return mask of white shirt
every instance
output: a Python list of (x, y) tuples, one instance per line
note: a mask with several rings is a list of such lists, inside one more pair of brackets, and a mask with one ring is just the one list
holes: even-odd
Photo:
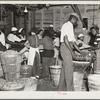
[(81, 40), (77, 40), (76, 42), (78, 46), (81, 42), (82, 43), (82, 47), (78, 48), (80, 49), (89, 48), (90, 46), (86, 44), (82, 41)]
[(59, 38), (55, 38), (53, 42), (55, 44), (53, 45), (59, 47), (60, 46), (60, 42)]
[(0, 33), (1, 31), (0, 38), (0, 42), (3, 43), (1, 44), (5, 46), (5, 36), (3, 32), (1, 30)]
[[(43, 48), (44, 50), (43, 45), (39, 45), (39, 49), (42, 50)], [(42, 39), (42, 37), (39, 33), (38, 35), (38, 38), (41, 39)]]
[(64, 36), (68, 35), (66, 36), (68, 36), (68, 40), (69, 42), (74, 41), (72, 42), (76, 41), (75, 36), (74, 38), (74, 33), (73, 24), (69, 21), (64, 24), (63, 25), (61, 29), (61, 35), (60, 42), (64, 42)]
[(17, 41), (20, 42), (21, 40), (21, 39), (17, 37), (17, 36), (13, 34), (9, 34), (7, 38), (8, 38), (8, 40), (13, 42)]

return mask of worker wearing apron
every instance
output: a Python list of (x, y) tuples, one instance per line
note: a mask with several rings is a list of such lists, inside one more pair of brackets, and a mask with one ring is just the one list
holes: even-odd
[(63, 25), (61, 29), (61, 41), (60, 39), (61, 44), (60, 49), (60, 53), (63, 60), (63, 64), (60, 77), (59, 84), (59, 89), (57, 90), (62, 91), (74, 91), (73, 78), (73, 61), (72, 63), (74, 56), (75, 58), (75, 55), (73, 50), (74, 46), (76, 50), (81, 53), (81, 52), (75, 42), (76, 41), (74, 37), (74, 25), (76, 25), (78, 20), (78, 15), (75, 13), (71, 13), (70, 18), (69, 16), (69, 21), (64, 24)]

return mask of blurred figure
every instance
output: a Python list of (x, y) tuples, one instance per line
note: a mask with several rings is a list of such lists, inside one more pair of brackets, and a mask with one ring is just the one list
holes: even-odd
[(76, 42), (79, 47), (79, 49), (83, 49), (91, 47), (90, 46), (84, 43), (84, 37), (83, 33), (80, 33), (77, 38), (78, 38)]
[(39, 39), (37, 35), (38, 31), (38, 29), (34, 27), (31, 29), (30, 35), (27, 39), (26, 44), (30, 44), (28, 46), (29, 50), (28, 59), (28, 65), (32, 66), (33, 68), (33, 76), (39, 77), (40, 75), (40, 62), (39, 49)]
[(43, 30), (41, 28), (38, 33), (39, 40), (40, 39), (42, 39), (43, 34)]
[(39, 40), (39, 44), (42, 45), (43, 45), (44, 51), (40, 53), (40, 55), (42, 58), (42, 76), (40, 77), (48, 77), (50, 75), (49, 68), (52, 64), (53, 66), (54, 49), (52, 38), (52, 33), (51, 35), (49, 30), (45, 30), (43, 34), (43, 38)]
[(89, 45), (95, 47), (97, 44), (96, 40), (97, 36), (98, 33), (99, 35), (99, 27), (95, 25), (90, 28), (90, 33), (89, 34), (91, 38), (90, 37)]
[(23, 28), (19, 29), (18, 33), (19, 31), (19, 35), (18, 35), (20, 39), (24, 41), (25, 39), (26, 41), (25, 30), (26, 29)]
[(18, 29), (16, 27), (12, 27), (11, 29), (11, 33), (7, 36), (7, 43), (11, 45), (11, 49), (13, 49), (19, 51), (23, 48), (24, 48), (24, 44), (22, 40), (18, 37)]
[(57, 58), (58, 59), (59, 54), (60, 42), (60, 33), (58, 32), (56, 32), (54, 38), (53, 42), (54, 46), (54, 51), (55, 53), (54, 58)]
[(16, 27), (12, 27), (11, 29), (11, 33), (9, 34), (7, 38), (8, 38), (9, 41), (14, 42), (20, 42), (21, 40), (18, 36), (18, 29)]
[[(43, 33), (44, 31), (41, 29), (40, 29), (37, 36), (38, 36), (39, 39), (42, 39)], [(43, 50), (43, 45), (39, 45), (39, 51), (42, 52)]]
[(55, 27), (51, 24), (48, 29), (50, 32), (52, 37), (51, 37), (53, 41), (54, 37), (54, 34), (55, 32), (53, 28)]

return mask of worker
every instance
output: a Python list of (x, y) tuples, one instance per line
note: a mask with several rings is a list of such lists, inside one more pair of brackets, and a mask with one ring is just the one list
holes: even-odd
[(54, 37), (54, 33), (55, 33), (54, 29), (54, 25), (51, 24), (48, 29), (52, 35), (51, 39), (52, 38), (53, 41)]
[(3, 31), (5, 27), (6, 23), (2, 21), (0, 21), (0, 51), (5, 51), (6, 49), (6, 45), (5, 36), (3, 32)]
[(52, 35), (49, 30), (44, 30), (43, 37), (43, 38), (39, 40), (39, 44), (42, 45), (43, 45), (44, 51), (40, 53), (40, 55), (42, 58), (42, 73), (41, 78), (49, 78), (50, 75), (49, 68), (52, 64), (53, 66), (54, 49), (52, 37)]
[(38, 31), (39, 30), (35, 27), (34, 26), (31, 30), (30, 35), (27, 39), (26, 44), (28, 43), (29, 44), (29, 48), (28, 61), (28, 65), (32, 66), (33, 68), (33, 76), (37, 77), (38, 79), (40, 75), (40, 59), (39, 55), (40, 57), (39, 52), (39, 39), (37, 35)]
[(57, 60), (59, 56), (59, 52), (60, 42), (60, 32), (55, 32), (53, 43), (54, 45), (54, 50), (55, 54), (54, 52), (54, 58), (56, 58), (56, 60)]
[(83, 33), (80, 33), (77, 38), (78, 38), (77, 41), (77, 45), (79, 46), (79, 50), (80, 49), (90, 48), (90, 46), (84, 43), (84, 37)]
[[(44, 32), (41, 28), (38, 33), (38, 38), (41, 39), (42, 39), (43, 33)], [(42, 52), (43, 50), (43, 45), (39, 45), (39, 51)]]
[(78, 22), (79, 16), (75, 13), (71, 13), (68, 21), (63, 24), (61, 30), (61, 36), (60, 40), (61, 44), (60, 49), (60, 53), (63, 61), (63, 65), (61, 71), (59, 83), (59, 87), (58, 90), (61, 91), (74, 91), (73, 78), (73, 59), (77, 57), (76, 56), (73, 50), (74, 49), (78, 51), (80, 54), (81, 52), (77, 45), (75, 41), (76, 41), (74, 34), (74, 26), (78, 25), (77, 24), (77, 20)]
[(22, 38), (21, 40), (18, 36), (18, 29), (16, 27), (12, 27), (11, 29), (11, 33), (7, 36), (7, 43), (11, 45), (11, 49), (19, 51), (23, 48), (24, 48), (24, 44), (22, 40)]
[(8, 38), (9, 41), (16, 42), (20, 42), (21, 40), (22, 39), (18, 38), (17, 34), (18, 36), (18, 29), (16, 27), (12, 27), (11, 29), (11, 33), (9, 34), (7, 38)]
[(24, 41), (25, 39), (26, 41), (25, 30), (24, 28), (20, 28), (18, 32), (19, 33), (18, 37), (22, 40)]
[(90, 28), (90, 35), (89, 33), (90, 37), (89, 45), (90, 45), (94, 47), (97, 45), (96, 38), (97, 38), (97, 34), (99, 34), (99, 27), (95, 25)]

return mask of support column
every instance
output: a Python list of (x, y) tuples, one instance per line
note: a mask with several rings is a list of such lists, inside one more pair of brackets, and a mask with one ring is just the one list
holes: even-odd
[(36, 26), (35, 17), (35, 13), (36, 9), (33, 9), (32, 12), (32, 27), (35, 27)]
[(27, 30), (27, 14), (29, 13), (24, 13), (24, 25), (26, 37), (28, 37)]

